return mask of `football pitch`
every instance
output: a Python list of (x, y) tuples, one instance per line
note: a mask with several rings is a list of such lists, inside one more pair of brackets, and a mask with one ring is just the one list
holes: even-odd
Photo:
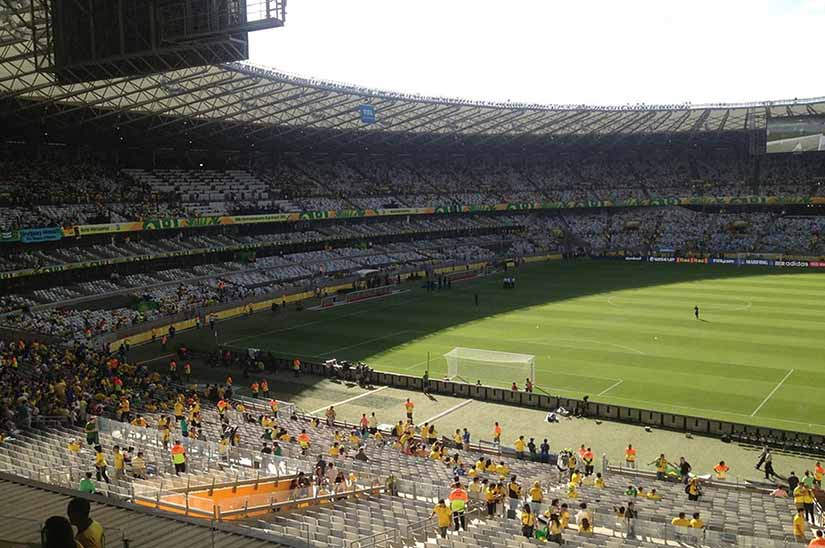
[[(752, 267), (633, 263), (581, 260), (530, 265), (516, 270), (517, 289), (502, 289), (502, 274), (453, 285), (452, 289), (429, 292), (417, 287), (393, 297), (317, 311), (265, 312), (220, 323), (218, 343), (238, 348), (256, 347), (282, 357), (318, 360), (332, 358), (363, 361), (380, 370), (421, 376), (429, 365), (432, 379), (446, 375), (445, 353), (458, 346), (535, 355), (537, 386), (548, 393), (571, 397), (587, 396), (596, 401), (802, 431), (825, 432), (825, 398), (821, 397), (825, 369), (824, 336), (825, 273)], [(182, 342), (198, 350), (211, 350), (216, 343), (205, 330), (181, 333)], [(700, 320), (694, 319), (694, 305), (701, 309)], [(496, 375), (480, 379), (490, 385)], [(523, 387), (524, 376), (512, 379)]]

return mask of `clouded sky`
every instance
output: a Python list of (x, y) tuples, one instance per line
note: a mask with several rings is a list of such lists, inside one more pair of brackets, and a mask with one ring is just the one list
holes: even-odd
[(382, 89), (462, 98), (547, 103), (619, 105), (629, 103), (731, 102), (825, 96), (825, 0), (508, 0), (288, 0), (286, 27), (250, 34), (250, 62), (292, 73)]

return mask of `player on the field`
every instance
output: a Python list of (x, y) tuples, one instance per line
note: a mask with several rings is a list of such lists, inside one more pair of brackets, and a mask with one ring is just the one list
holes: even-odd
[(698, 305), (694, 307), (694, 314), (696, 319), (698, 320), (699, 318), (700, 313)]

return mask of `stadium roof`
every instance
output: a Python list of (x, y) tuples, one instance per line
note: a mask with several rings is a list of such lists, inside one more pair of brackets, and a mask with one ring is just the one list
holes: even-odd
[[(412, 95), (361, 88), (351, 85), (299, 77), (242, 63), (205, 67), (71, 85), (58, 85), (50, 72), (36, 68), (43, 65), (43, 46), (32, 41), (30, 8), (10, 9), (15, 0), (0, 0), (0, 98), (5, 119), (31, 124), (34, 118), (43, 128), (65, 127), (75, 131), (131, 127), (159, 142), (174, 137), (205, 142), (224, 139), (230, 133), (233, 141), (265, 144), (287, 140), (316, 148), (325, 145), (351, 145), (380, 136), (401, 144), (437, 144), (468, 138), (474, 143), (582, 137), (610, 140), (650, 135), (699, 135), (764, 129), (768, 117), (825, 115), (825, 97), (736, 104), (596, 106), (491, 103)], [(368, 104), (375, 110), (376, 123), (363, 123), (358, 107)]]

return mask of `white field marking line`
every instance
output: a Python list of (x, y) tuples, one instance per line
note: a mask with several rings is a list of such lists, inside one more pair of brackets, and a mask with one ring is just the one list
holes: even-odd
[(166, 354), (149, 359), (138, 362), (137, 361), (137, 365), (140, 365), (153, 362), (162, 360), (171, 357), (175, 356), (177, 354), (171, 353), (167, 353), (169, 354)]
[(619, 380), (614, 384), (604, 390), (597, 395), (598, 396), (602, 396), (604, 395), (613, 389), (617, 387), (623, 383), (623, 380)]
[[(558, 337), (541, 338), (539, 337), (533, 337), (531, 338), (507, 339), (512, 342), (533, 342), (545, 346), (554, 346), (552, 341), (564, 341), (576, 343), (580, 343), (582, 342), (600, 345), (607, 345), (612, 346), (633, 352), (640, 355), (647, 355), (646, 353), (637, 349), (619, 344), (589, 339), (568, 338)], [(559, 347), (564, 345), (555, 345)]]
[(426, 423), (430, 423), (447, 415), (461, 408), (474, 402), (475, 400), (469, 399), (463, 401), (456, 405), (429, 418), (422, 422), (417, 425), (419, 427)]
[[(723, 415), (747, 418), (752, 417), (746, 414), (709, 408), (700, 408), (687, 406), (677, 405), (670, 403), (651, 400), (642, 400), (631, 398), (616, 396), (608, 396), (613, 399), (642, 404), (640, 407), (647, 409), (652, 405), (666, 407), (664, 408), (683, 409), (693, 411), (718, 413)], [(808, 423), (804, 422), (778, 418), (768, 417), (767, 419), (773, 421), (797, 425), (825, 427), (825, 424), (817, 423)]]
[(354, 305), (379, 299), (384, 299), (405, 293), (411, 291), (410, 289), (403, 289), (389, 294), (378, 295), (366, 298), (351, 302), (342, 302), (333, 304), (331, 307), (326, 307), (319, 305), (307, 308), (307, 310), (314, 311), (319, 311), (332, 310), (343, 306)]
[[(706, 308), (712, 310), (729, 311), (727, 312), (743, 311), (752, 308), (752, 301), (743, 299), (737, 298), (740, 302), (744, 302), (747, 304), (729, 307), (725, 305), (716, 305), (712, 304), (699, 307), (703, 309)], [(633, 306), (633, 302), (618, 303), (614, 302), (615, 297), (608, 297), (607, 300), (608, 304), (619, 307), (628, 306)], [(621, 297), (617, 297), (621, 300), (626, 298)]]
[(413, 330), (403, 330), (395, 332), (389, 334), (364, 341), (350, 345), (340, 347), (316, 356), (317, 357), (329, 356), (343, 350), (349, 349), (364, 345), (373, 342), (385, 339), (404, 333), (410, 332)]
[[(406, 366), (400, 369), (406, 371), (414, 368), (427, 363), (427, 360), (422, 360), (424, 361), (417, 362), (408, 366)], [(431, 362), (433, 361), (435, 360), (431, 360)]]
[(311, 415), (314, 415), (321, 412), (321, 411), (325, 411), (328, 407), (333, 406), (333, 407), (343, 405), (359, 399), (369, 395), (375, 394), (386, 389), (390, 388), (390, 386), (383, 386), (374, 390), (365, 392), (363, 393), (338, 402), (331, 404), (328, 406), (326, 405), (315, 410), (310, 412)]
[(769, 400), (778, 390), (793, 373), (795, 369), (790, 369), (786, 375), (783, 378), (773, 389), (760, 404), (753, 412), (750, 416), (752, 417), (756, 415), (757, 413)]
[[(344, 314), (303, 323), (289, 327), (276, 329), (268, 331), (264, 331), (224, 341), (223, 344), (230, 345), (239, 341), (266, 335), (290, 331), (308, 326), (337, 320), (350, 317), (366, 314), (375, 310), (372, 307), (365, 310), (360, 310), (348, 314)], [(418, 297), (400, 302), (388, 304), (387, 306), (377, 308), (384, 309), (399, 306), (420, 300), (422, 297)]]

